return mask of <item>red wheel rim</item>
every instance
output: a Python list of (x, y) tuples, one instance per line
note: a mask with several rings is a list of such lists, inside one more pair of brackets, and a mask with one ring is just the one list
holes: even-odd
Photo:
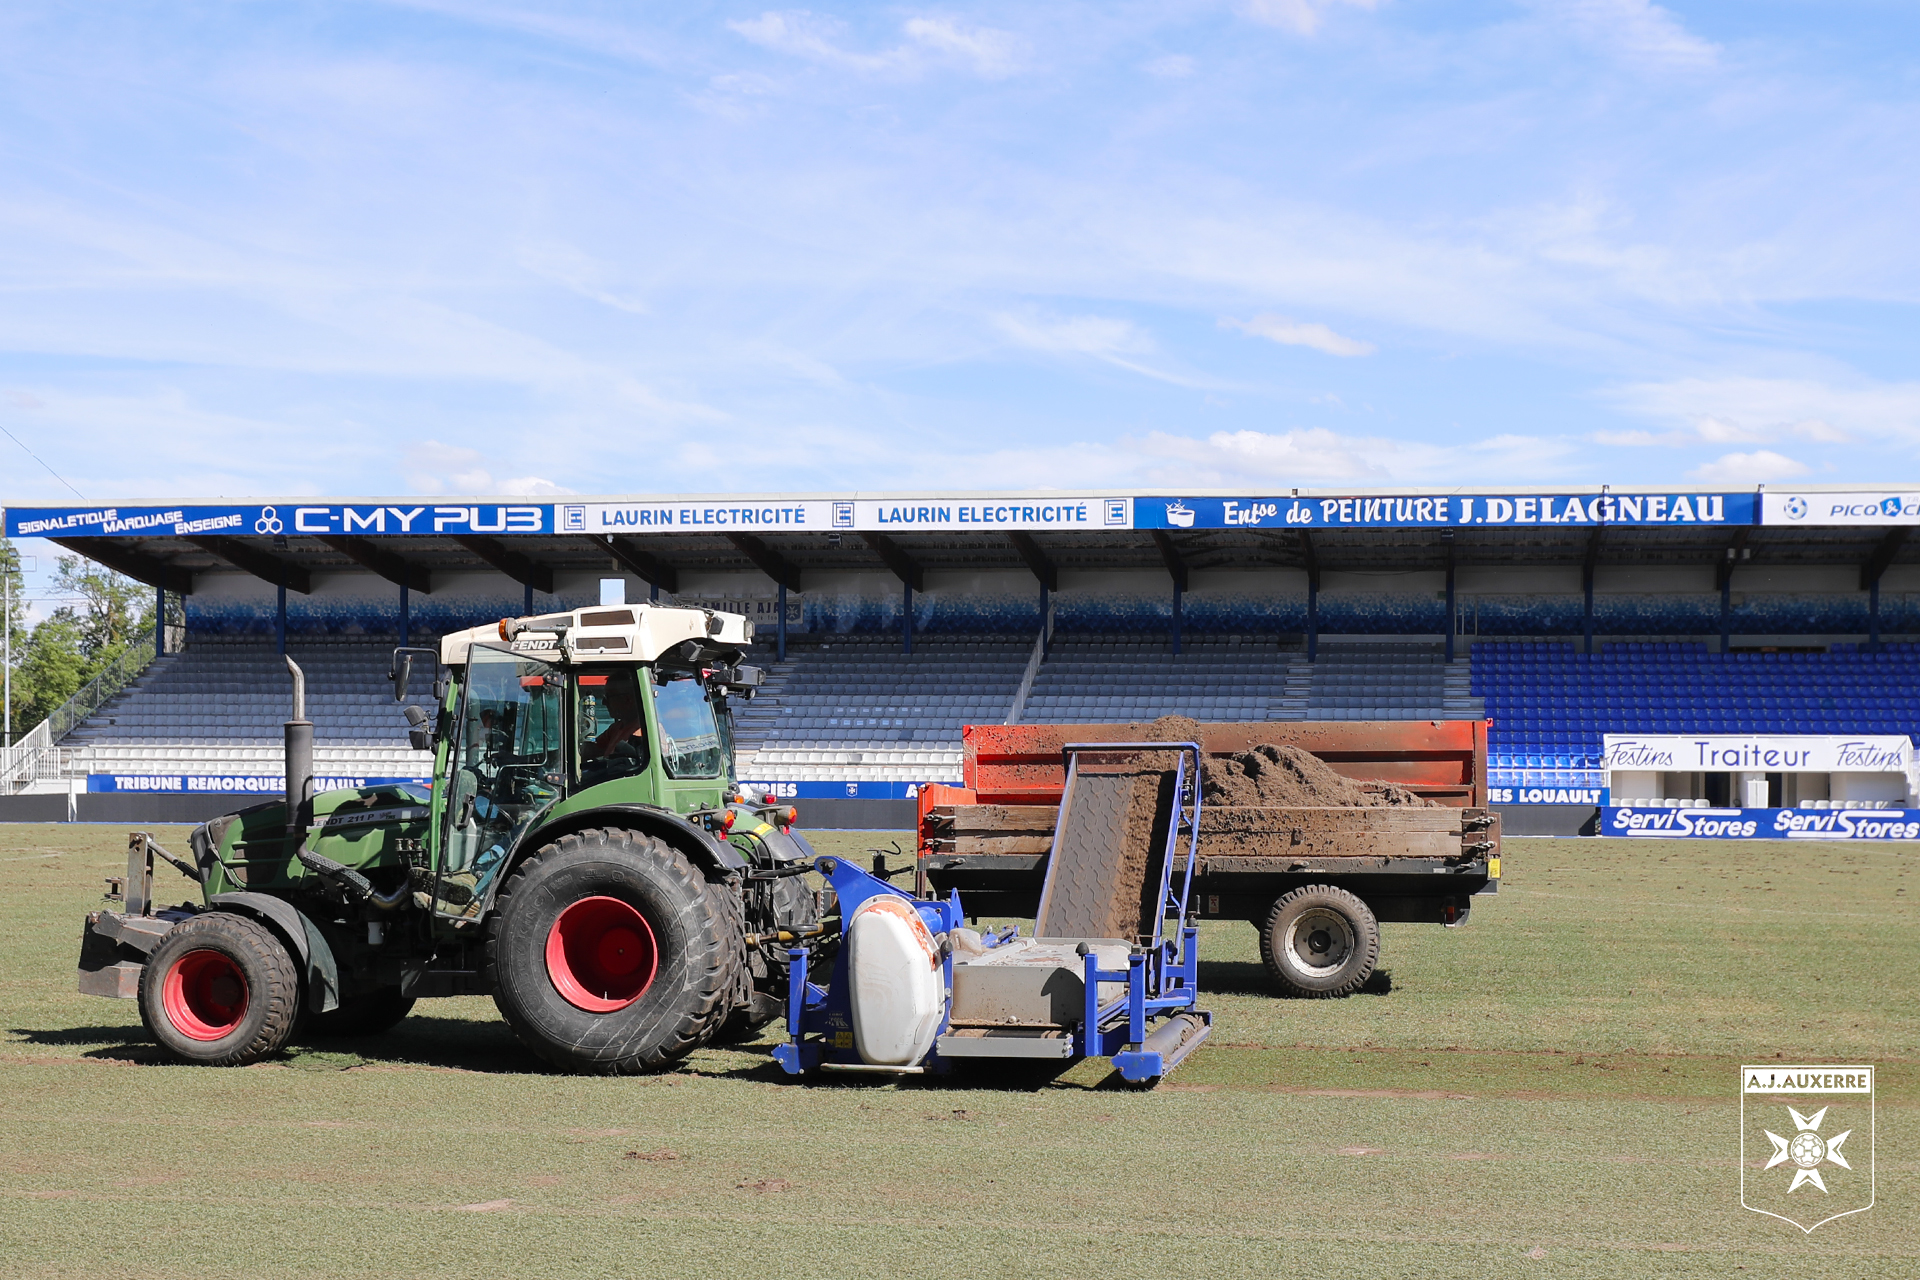
[(249, 989), (243, 970), (231, 957), (220, 951), (205, 949), (188, 952), (175, 961), (163, 981), (162, 1004), (171, 1026), (182, 1034), (197, 1041), (219, 1041), (236, 1031), (245, 1017), (249, 1003)]
[(548, 973), (558, 993), (572, 1005), (589, 1012), (606, 1013), (626, 1008), (649, 988), (657, 970), (657, 946), (652, 930), (641, 912), (626, 902), (604, 895), (579, 899), (561, 912), (549, 932), (545, 952)]

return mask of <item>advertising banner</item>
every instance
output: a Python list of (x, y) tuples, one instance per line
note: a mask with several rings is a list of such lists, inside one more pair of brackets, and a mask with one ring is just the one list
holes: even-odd
[[(756, 635), (771, 635), (778, 624), (780, 611), (778, 597), (727, 597), (681, 594), (673, 597), (673, 604), (742, 615), (752, 622)], [(787, 630), (791, 633), (808, 629), (801, 593), (789, 592), (786, 601)]]
[(283, 505), (240, 504), (213, 506), (140, 507), (8, 508), (5, 527), (8, 537), (243, 536), (351, 535), (364, 536), (487, 534), (536, 534), (552, 532), (551, 507), (533, 504), (497, 505), (411, 503), (394, 505)]
[(772, 795), (777, 801), (818, 799), (860, 799), (901, 800), (917, 798), (921, 783), (878, 781), (816, 781), (799, 782), (742, 782), (738, 786), (751, 802), (760, 802), (764, 796)]
[[(284, 776), (218, 775), (100, 774), (88, 774), (87, 791), (91, 793), (135, 793), (180, 794), (230, 793), (250, 795), (284, 795), (286, 783)], [(426, 785), (430, 780), (424, 777), (319, 776), (314, 779), (316, 792), (396, 784)]]
[(1761, 524), (1772, 525), (1837, 526), (1909, 526), (1920, 524), (1920, 492), (1871, 491), (1835, 493), (1768, 491), (1763, 495)]
[(1603, 787), (1501, 786), (1489, 785), (1488, 790), (1488, 803), (1498, 805), (1564, 805), (1568, 804), (1603, 805), (1607, 803), (1608, 791)]
[(559, 504), (555, 509), (559, 533), (610, 534), (674, 530), (794, 531), (867, 531), (1062, 530), (1130, 527), (1132, 499), (1061, 494), (999, 498), (912, 497), (786, 500), (733, 499), (692, 501), (672, 499), (626, 503)]
[(1920, 809), (1828, 810), (1706, 808), (1656, 808), (1625, 805), (1602, 807), (1600, 833), (1604, 837), (1836, 840), (1920, 840)]
[(1909, 773), (1915, 762), (1912, 740), (1903, 735), (1645, 735), (1603, 734), (1604, 766), (1609, 771), (1626, 770), (1674, 772), (1854, 772)]
[(1146, 497), (1134, 498), (1134, 527), (1143, 529), (1310, 528), (1372, 528), (1572, 525), (1742, 525), (1755, 523), (1755, 493), (1707, 494), (1677, 492), (1668, 494), (1412, 495), (1292, 498), (1268, 497), (1220, 498)]

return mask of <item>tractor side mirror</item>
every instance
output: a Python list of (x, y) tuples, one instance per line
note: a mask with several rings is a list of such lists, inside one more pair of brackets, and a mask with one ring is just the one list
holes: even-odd
[(406, 701), (412, 661), (412, 655), (396, 652), (391, 676), (394, 690), (394, 699), (396, 703)]

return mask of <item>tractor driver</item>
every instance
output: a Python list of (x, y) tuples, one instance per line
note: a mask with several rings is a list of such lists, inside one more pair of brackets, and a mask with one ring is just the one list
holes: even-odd
[[(587, 735), (580, 744), (581, 779), (584, 786), (644, 771), (648, 757), (644, 716), (632, 672), (623, 671), (606, 675), (584, 675), (580, 677), (583, 705), (580, 719)], [(595, 733), (592, 727), (604, 721), (606, 726)]]

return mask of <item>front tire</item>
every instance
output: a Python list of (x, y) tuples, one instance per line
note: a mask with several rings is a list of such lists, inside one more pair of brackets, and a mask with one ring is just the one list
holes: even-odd
[(300, 1010), (300, 974), (290, 953), (272, 932), (251, 919), (225, 912), (206, 912), (180, 923), (166, 934), (142, 970), (138, 998), (142, 1020), (160, 1045), (175, 1058), (190, 1065), (245, 1066), (279, 1051), (291, 1035)]
[(631, 1074), (659, 1069), (705, 1043), (729, 1011), (743, 961), (739, 931), (719, 895), (681, 853), (657, 838), (624, 829), (596, 829), (564, 836), (524, 861), (502, 889), (487, 939), (486, 977), (503, 1016), (531, 1049), (562, 1070), (597, 1074)]
[(1366, 904), (1353, 893), (1327, 885), (1305, 885), (1278, 898), (1261, 930), (1261, 954), (1271, 977), (1283, 992), (1299, 997), (1328, 998), (1348, 995), (1365, 984), (1377, 963), (1380, 941), (1378, 921)]

